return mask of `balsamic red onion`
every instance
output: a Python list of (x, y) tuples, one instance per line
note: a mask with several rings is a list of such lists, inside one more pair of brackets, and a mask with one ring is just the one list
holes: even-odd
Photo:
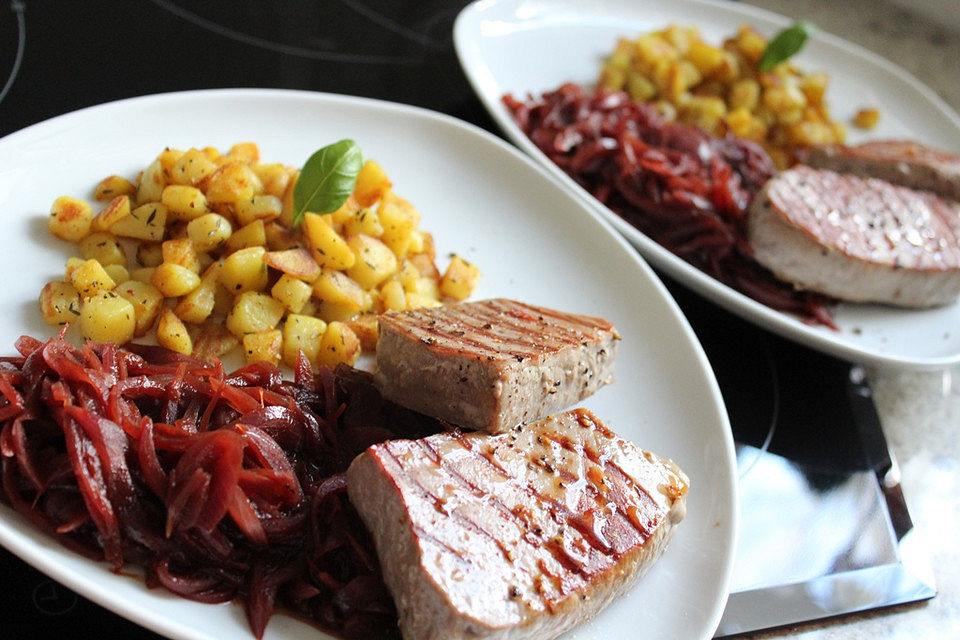
[(45, 343), (25, 336), (16, 342), (20, 357), (0, 358), (0, 498), (39, 528), (72, 549), (107, 562), (117, 571), (129, 563), (143, 568), (149, 586), (160, 585), (184, 597), (203, 602), (243, 599), (252, 631), (260, 638), (275, 606), (285, 607), (341, 637), (399, 638), (393, 603), (383, 583), (372, 542), (347, 497), (344, 471), (357, 453), (373, 442), (396, 437), (417, 437), (440, 430), (442, 425), (384, 401), (373, 386), (370, 375), (347, 367), (314, 372), (304, 358), (295, 369), (296, 381), (284, 381), (278, 368), (260, 362), (227, 375), (219, 363), (208, 363), (150, 346), (89, 343), (78, 349), (59, 336)]

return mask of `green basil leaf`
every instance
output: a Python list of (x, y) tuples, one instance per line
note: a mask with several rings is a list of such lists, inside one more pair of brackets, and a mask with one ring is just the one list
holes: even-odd
[(294, 189), (293, 227), (299, 225), (307, 211), (323, 214), (338, 210), (352, 193), (359, 173), (363, 164), (363, 156), (360, 148), (353, 140), (345, 139), (319, 149), (304, 164)]
[(789, 59), (802, 49), (812, 29), (812, 25), (802, 22), (796, 22), (792, 25), (780, 31), (768, 44), (760, 60), (758, 67), (761, 72), (769, 71), (779, 64)]

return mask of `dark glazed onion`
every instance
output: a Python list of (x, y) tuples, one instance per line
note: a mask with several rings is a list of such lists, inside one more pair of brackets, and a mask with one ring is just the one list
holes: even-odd
[(600, 90), (590, 93), (578, 85), (567, 83), (555, 91), (521, 101), (508, 94), (502, 100), (522, 130), (541, 151), (597, 199), (649, 237), (683, 259), (727, 285), (774, 309), (795, 313), (809, 323), (834, 326), (825, 306), (833, 301), (821, 295), (796, 290), (754, 260), (745, 235), (745, 213), (753, 197), (776, 169), (763, 148), (745, 139), (712, 137), (695, 128), (668, 122), (650, 105), (632, 102), (625, 93)]
[(372, 442), (398, 437), (417, 437), (441, 430), (440, 424), (381, 400), (368, 374), (345, 367), (313, 373), (307, 361), (299, 363), (295, 382), (284, 381), (278, 369), (262, 362), (226, 375), (221, 367), (154, 347), (89, 343), (78, 350), (61, 337), (44, 343), (25, 336), (16, 343), (21, 356), (0, 359), (0, 454), (2, 462), (1, 498), (29, 521), (70, 548), (110, 563), (116, 571), (128, 563), (144, 568), (149, 586), (159, 585), (186, 598), (208, 603), (242, 598), (253, 633), (260, 638), (276, 604), (287, 608), (344, 638), (398, 638), (395, 609), (382, 580), (372, 543), (347, 497), (344, 472), (355, 455)]

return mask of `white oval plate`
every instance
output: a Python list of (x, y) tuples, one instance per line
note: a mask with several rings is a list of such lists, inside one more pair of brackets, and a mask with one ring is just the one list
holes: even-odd
[[(875, 305), (841, 304), (831, 309), (839, 331), (809, 325), (789, 314), (778, 312), (724, 285), (669, 252), (594, 199), (535, 147), (513, 120), (500, 98), (508, 92), (520, 99), (555, 89), (567, 80), (592, 87), (602, 64), (619, 37), (630, 37), (671, 24), (697, 25), (705, 39), (718, 43), (748, 22), (769, 36), (790, 23), (789, 19), (751, 6), (706, 0), (672, 0), (668, 3), (631, 0), (598, 0), (590, 3), (573, 0), (481, 0), (463, 10), (455, 23), (454, 40), (461, 65), (482, 102), (508, 137), (614, 225), (654, 266), (726, 309), (784, 337), (849, 361), (923, 369), (941, 368), (960, 363), (960, 303), (930, 310), (907, 310)], [(829, 71), (831, 77), (828, 98), (834, 118), (845, 122), (862, 106), (880, 106), (882, 114), (879, 126), (868, 134), (870, 138), (910, 138), (960, 153), (960, 119), (939, 97), (906, 72), (870, 52), (825, 33), (816, 32), (797, 59), (804, 69)], [(868, 135), (851, 129), (851, 143), (867, 139)]]
[[(53, 335), (39, 315), (36, 299), (45, 281), (61, 276), (71, 247), (48, 236), (45, 219), (53, 198), (65, 194), (91, 198), (93, 184), (112, 173), (133, 177), (166, 146), (182, 148), (211, 145), (222, 149), (241, 141), (258, 141), (264, 161), (300, 165), (318, 147), (349, 136), (385, 168), (398, 194), (410, 200), (422, 214), (422, 227), (435, 235), (442, 269), (451, 250), (478, 264), (484, 274), (474, 298), (501, 296), (609, 318), (624, 336), (615, 383), (584, 402), (612, 428), (644, 447), (676, 460), (692, 479), (688, 514), (666, 554), (632, 592), (568, 638), (626, 637), (641, 628), (646, 638), (709, 638), (718, 623), (726, 597), (736, 533), (737, 504), (732, 437), (718, 387), (695, 335), (660, 282), (625, 241), (579, 200), (562, 190), (536, 163), (493, 135), (449, 117), (406, 106), (334, 95), (266, 90), (223, 90), (161, 95), (106, 104), (46, 121), (0, 140), (0, 211), (4, 212), (4, 233), (0, 239), (0, 273), (6, 273), (4, 295), (8, 312), (0, 316), (0, 344), (10, 353), (19, 334)], [(193, 640), (250, 637), (241, 606), (194, 604), (158, 590), (148, 591), (139, 579), (115, 575), (105, 566), (76, 556), (36, 531), (10, 509), (0, 506), (0, 543), (34, 566), (99, 604), (169, 637)], [(316, 629), (280, 613), (271, 620), (265, 638), (317, 639)]]

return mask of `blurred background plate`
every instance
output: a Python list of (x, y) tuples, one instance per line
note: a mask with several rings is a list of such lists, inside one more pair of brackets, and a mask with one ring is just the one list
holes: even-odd
[[(841, 304), (831, 309), (839, 331), (807, 324), (793, 316), (770, 309), (710, 277), (669, 252), (595, 200), (542, 154), (516, 125), (500, 98), (509, 92), (519, 99), (554, 89), (569, 81), (592, 87), (604, 60), (620, 37), (631, 37), (672, 24), (698, 26), (704, 39), (719, 43), (747, 22), (769, 37), (792, 20), (745, 4), (702, 0), (674, 0), (670, 2), (637, 2), (630, 0), (600, 0), (588, 3), (565, 0), (486, 0), (469, 5), (458, 17), (453, 35), (462, 67), (479, 97), (505, 134), (522, 149), (546, 166), (560, 181), (599, 211), (657, 268), (725, 309), (780, 335), (814, 349), (857, 363), (926, 369), (943, 368), (960, 362), (960, 303), (928, 310), (899, 309), (877, 305)], [(862, 106), (878, 106), (882, 113), (879, 126), (868, 133), (851, 130), (850, 142), (882, 138), (909, 138), (960, 153), (960, 118), (935, 94), (910, 75), (883, 58), (822, 31), (815, 31), (796, 61), (807, 70), (826, 71), (831, 76), (827, 97), (834, 118), (845, 122)]]

